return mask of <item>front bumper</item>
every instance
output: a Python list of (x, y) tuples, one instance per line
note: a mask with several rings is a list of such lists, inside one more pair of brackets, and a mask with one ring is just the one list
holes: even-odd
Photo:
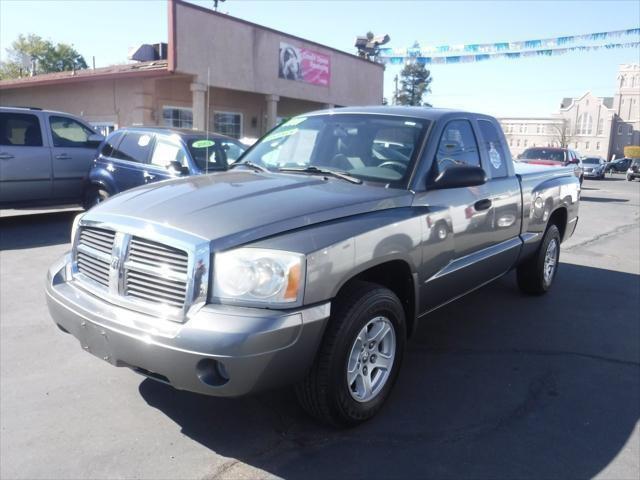
[(71, 259), (68, 253), (49, 269), (46, 290), (48, 307), (53, 320), (61, 329), (77, 338), (85, 350), (114, 365), (128, 367), (151, 378), (165, 382), (178, 389), (216, 396), (238, 396), (274, 387), (293, 383), (302, 378), (312, 363), (330, 313), (330, 302), (294, 311), (283, 311), (215, 305), (206, 305), (183, 324), (131, 311), (104, 301), (88, 292), (67, 276), (67, 265)]
[(585, 171), (583, 175), (584, 175), (585, 178), (599, 178), (603, 176), (604, 176), (604, 171), (589, 171), (591, 172)]

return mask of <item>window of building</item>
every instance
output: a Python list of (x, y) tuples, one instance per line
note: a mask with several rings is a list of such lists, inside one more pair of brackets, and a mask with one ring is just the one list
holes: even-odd
[(576, 126), (576, 133), (579, 135), (592, 135), (592, 116), (587, 113), (582, 113), (578, 118)]
[(528, 143), (528, 139), (524, 139), (524, 141), (523, 146), (526, 147), (527, 147)]
[(163, 125), (168, 127), (181, 128), (185, 128), (189, 129), (193, 128), (193, 113), (191, 108), (164, 106), (162, 110), (163, 114)]
[(520, 139), (517, 139), (516, 144), (517, 147), (520, 147)]
[(18, 146), (35, 147), (42, 146), (42, 135), (38, 117), (32, 114), (12, 113), (0, 113), (0, 145), (9, 146)]
[(242, 138), (242, 114), (233, 112), (214, 112), (214, 131), (234, 138)]
[(89, 148), (93, 148), (89, 142), (89, 137), (97, 133), (84, 125), (73, 119), (67, 117), (55, 116), (51, 116), (49, 120), (54, 147)]
[(574, 143), (574, 148), (577, 149), (579, 148), (579, 143), (577, 142)]
[(618, 125), (617, 132), (618, 135), (622, 135), (622, 125)]
[(117, 129), (117, 125), (112, 122), (90, 122), (90, 123), (98, 133), (102, 134), (105, 137)]
[(470, 122), (466, 120), (455, 120), (448, 123), (443, 133), (439, 143), (436, 155), (436, 160), (439, 172), (460, 165), (480, 166), (480, 158), (477, 143)]
[(590, 142), (586, 141), (588, 142), (585, 142), (585, 149), (588, 150), (589, 150), (590, 146)]
[(622, 100), (621, 98), (621, 105), (624, 105), (625, 101), (624, 97)]
[(633, 133), (633, 129), (631, 125), (629, 125), (628, 128), (628, 135), (630, 135), (630, 137)]
[(112, 151), (112, 157), (123, 160), (140, 163), (146, 163), (153, 144), (151, 135), (144, 132), (127, 132), (120, 144)]
[(597, 131), (597, 135), (602, 135), (604, 131), (604, 118), (600, 118), (598, 121)]
[(536, 133), (539, 134), (541, 129), (539, 123), (536, 127)]
[(598, 142), (596, 142), (596, 150), (598, 150), (599, 152), (601, 144), (598, 140)]
[(509, 146), (512, 147), (513, 145), (513, 139), (510, 139), (509, 142)]
[(636, 77), (634, 76), (633, 78), (632, 76), (631, 85), (632, 88), (635, 87), (636, 83)]

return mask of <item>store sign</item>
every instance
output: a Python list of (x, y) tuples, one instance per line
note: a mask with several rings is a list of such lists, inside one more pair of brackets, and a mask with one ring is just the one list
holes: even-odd
[(279, 77), (285, 79), (300, 81), (314, 85), (325, 86), (329, 86), (330, 68), (330, 59), (328, 55), (322, 54), (315, 51), (304, 48), (299, 48), (286, 43), (281, 42), (279, 52)]

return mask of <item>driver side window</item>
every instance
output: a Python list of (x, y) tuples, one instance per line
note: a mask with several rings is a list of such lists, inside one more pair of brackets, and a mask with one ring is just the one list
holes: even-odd
[(178, 162), (183, 167), (187, 167), (186, 153), (183, 147), (176, 142), (161, 137), (157, 139), (151, 160), (151, 164), (160, 167), (165, 168), (172, 162)]
[(470, 166), (481, 166), (477, 143), (472, 127), (469, 121), (465, 120), (454, 120), (447, 124), (439, 142), (436, 157), (437, 172), (439, 173), (449, 168), (465, 165)]

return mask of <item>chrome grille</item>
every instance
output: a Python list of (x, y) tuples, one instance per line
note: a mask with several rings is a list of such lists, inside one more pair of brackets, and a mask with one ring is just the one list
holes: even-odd
[(183, 307), (185, 303), (187, 288), (188, 254), (184, 251), (149, 240), (134, 236), (130, 240), (124, 275), (124, 295), (145, 301), (165, 304), (177, 307)]
[(76, 258), (78, 271), (92, 280), (106, 287), (109, 285), (109, 277), (110, 259), (115, 237), (115, 232), (103, 229), (85, 227), (81, 229), (78, 242), (77, 256)]

